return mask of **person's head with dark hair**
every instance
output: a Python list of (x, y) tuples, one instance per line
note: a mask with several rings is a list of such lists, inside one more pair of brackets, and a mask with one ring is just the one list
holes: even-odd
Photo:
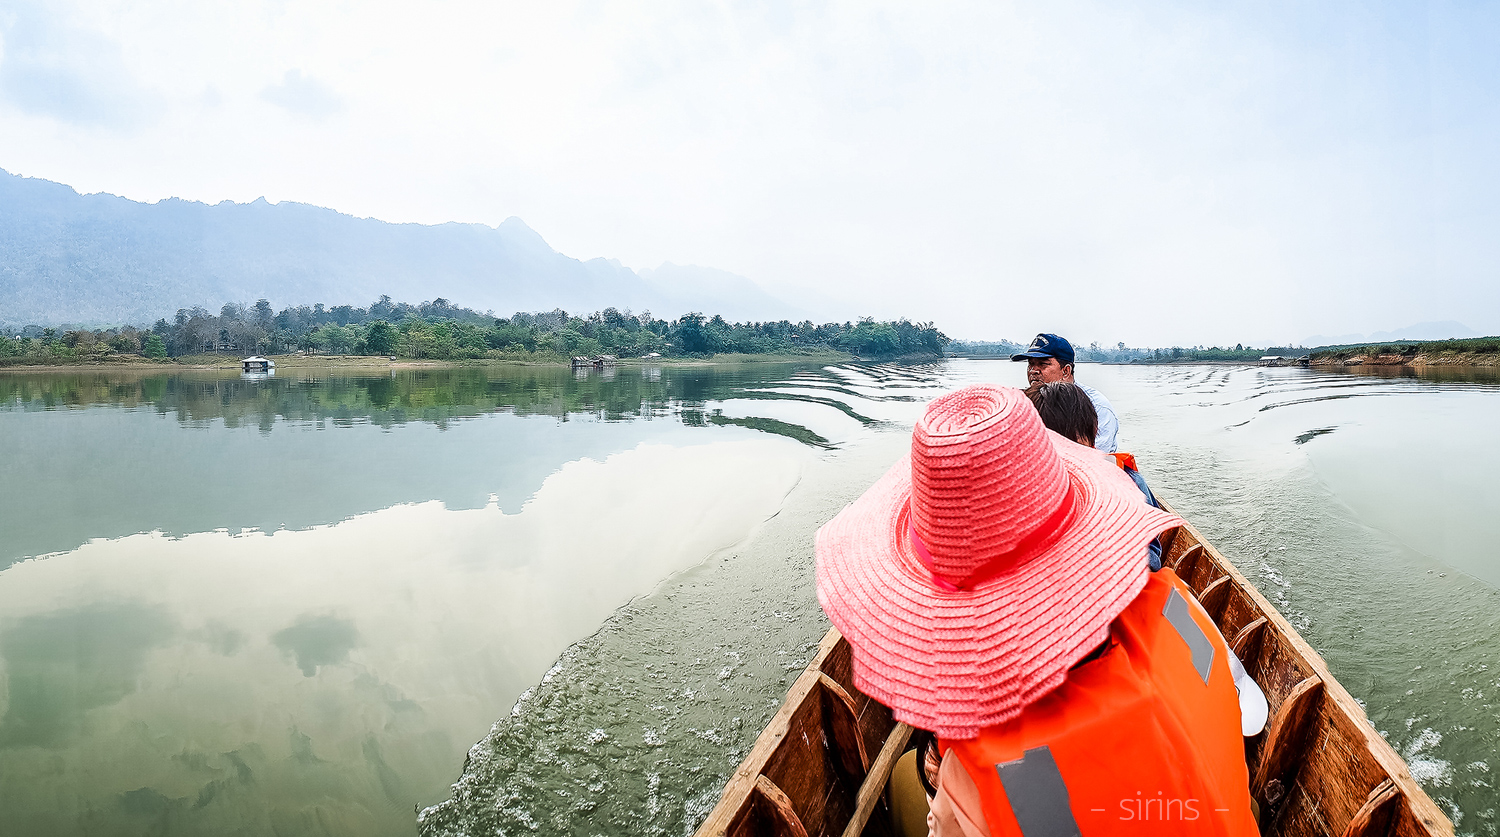
[(1088, 447), (1093, 447), (1098, 430), (1098, 419), (1096, 409), (1086, 392), (1074, 383), (1059, 381), (1041, 385), (1033, 400), (1044, 424), (1048, 429)]
[(1040, 409), (1040, 394), (1042, 387), (1046, 385), (1036, 381), (1036, 383), (1032, 383), (1026, 388), (1022, 392), (1039, 411)]

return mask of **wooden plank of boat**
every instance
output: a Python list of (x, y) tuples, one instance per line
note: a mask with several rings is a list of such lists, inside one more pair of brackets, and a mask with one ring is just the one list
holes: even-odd
[[(1266, 695), (1271, 710), (1266, 730), (1246, 742), (1252, 796), (1260, 807), (1261, 833), (1270, 837), (1446, 837), (1454, 834), (1451, 822), (1412, 777), (1405, 762), (1376, 731), (1359, 704), (1334, 678), (1321, 657), (1247, 579), (1189, 524), (1166, 533), (1164, 559), (1191, 588)], [(784, 702), (727, 783), (720, 801), (697, 830), (698, 837), (769, 835), (780, 837), (860, 836), (879, 837), (891, 834), (885, 787), (892, 766), (906, 748), (912, 731), (853, 685), (851, 649), (835, 629), (830, 629)]]

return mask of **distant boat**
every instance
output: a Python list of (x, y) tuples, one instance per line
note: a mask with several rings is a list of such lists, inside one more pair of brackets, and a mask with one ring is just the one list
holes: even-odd
[[(1322, 658), (1230, 562), (1188, 524), (1165, 533), (1163, 562), (1186, 582), (1268, 698), (1271, 711), (1267, 727), (1245, 743), (1251, 795), (1259, 805), (1260, 832), (1267, 837), (1452, 837), (1455, 827), (1411, 775), (1407, 765), (1370, 723), (1361, 705), (1334, 678)], [(889, 709), (863, 694), (853, 683), (851, 648), (835, 628), (829, 630), (803, 674), (794, 682), (784, 702), (725, 787), (719, 802), (696, 832), (696, 837), (721, 837), (839, 835), (861, 837), (890, 834), (885, 788), (891, 768), (908, 746), (913, 728), (894, 720)]]
[(269, 374), (274, 373), (275, 366), (275, 362), (266, 358), (258, 356), (253, 356), (242, 359), (242, 371), (246, 373), (265, 373)]

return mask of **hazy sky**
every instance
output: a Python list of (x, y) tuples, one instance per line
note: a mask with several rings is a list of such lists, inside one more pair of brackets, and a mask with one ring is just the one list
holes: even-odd
[(0, 168), (137, 199), (296, 200), (394, 221), (495, 223), (519, 215), (564, 254), (614, 257), (637, 269), (673, 260), (736, 271), (826, 317), (897, 316), (936, 320), (951, 336), (1024, 339), (1043, 329), (1101, 342), (1152, 345), (1300, 340), (1308, 335), (1376, 332), (1428, 320), (1457, 320), (1485, 333), (1500, 333), (1500, 13), (1496, 4), (1187, 3), (841, 3), (337, 2), (0, 0)]

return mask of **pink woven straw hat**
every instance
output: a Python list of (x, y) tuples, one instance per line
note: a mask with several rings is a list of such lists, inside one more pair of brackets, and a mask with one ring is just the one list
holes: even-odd
[(1005, 722), (1063, 682), (1070, 667), (1108, 637), (1108, 626), (1144, 586), (1148, 576), (1146, 547), (1153, 537), (1183, 521), (1148, 505), (1130, 478), (1106, 456), (1046, 430), (1034, 408), (1019, 390), (980, 384), (935, 399), (913, 431), (912, 452), (817, 533), (817, 593), (824, 611), (853, 647), (855, 685), (893, 710), (895, 718), (952, 739), (973, 738), (982, 728)]

